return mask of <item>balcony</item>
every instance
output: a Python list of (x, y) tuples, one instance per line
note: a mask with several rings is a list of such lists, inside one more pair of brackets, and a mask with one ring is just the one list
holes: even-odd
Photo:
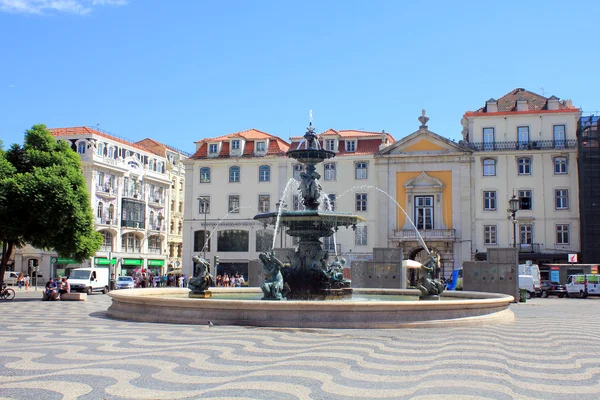
[(536, 150), (559, 149), (573, 149), (577, 148), (577, 139), (571, 139), (569, 140), (548, 140), (526, 141), (493, 142), (480, 142), (466, 143), (466, 146), (475, 151), (525, 151)]
[(165, 232), (165, 227), (163, 224), (156, 222), (150, 222), (149, 225), (149, 229), (150, 231), (161, 232)]
[(145, 223), (131, 220), (122, 220), (121, 226), (125, 228), (129, 228), (144, 229), (145, 227)]
[(114, 226), (118, 226), (118, 220), (117, 220), (113, 218), (109, 218), (108, 216), (103, 216), (105, 217), (96, 217), (96, 224), (101, 225)]
[[(455, 229), (432, 229), (428, 230), (419, 230), (419, 233), (424, 240), (435, 240), (454, 241), (456, 237)], [(393, 237), (394, 239), (398, 239), (402, 241), (414, 240), (418, 240), (416, 232), (414, 229), (404, 229), (400, 230), (394, 230)]]
[(161, 249), (159, 248), (148, 248), (148, 253), (151, 254), (161, 254)]
[(135, 199), (142, 200), (143, 198), (143, 194), (144, 194), (143, 190), (130, 190), (124, 189), (122, 193), (123, 197), (133, 198)]
[(149, 205), (155, 207), (155, 208), (158, 207), (162, 208), (164, 206), (165, 202), (164, 197), (161, 197), (157, 195), (149, 195), (148, 197)]
[(101, 245), (101, 246), (99, 250), (99, 251), (108, 252), (112, 252), (113, 250), (112, 246)]

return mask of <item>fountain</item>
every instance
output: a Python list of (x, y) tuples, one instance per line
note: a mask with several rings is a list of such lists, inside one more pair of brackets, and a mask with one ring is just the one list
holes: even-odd
[[(340, 227), (354, 227), (365, 219), (356, 215), (320, 209), (322, 190), (315, 166), (335, 156), (334, 152), (321, 149), (311, 122), (298, 149), (288, 151), (287, 155), (305, 165), (299, 184), (304, 209), (300, 211), (284, 210), (281, 203), (277, 212), (258, 214), (253, 218), (265, 225), (274, 225), (276, 233), (281, 225), (290, 236), (299, 238), (297, 250), (285, 260), (279, 260), (273, 252), (259, 254), (266, 280), (261, 287), (233, 288), (211, 287), (212, 279), (207, 261), (195, 256), (195, 277), (190, 280), (190, 289), (157, 288), (122, 290), (108, 293), (114, 301), (107, 311), (109, 317), (144, 322), (203, 324), (218, 325), (237, 325), (308, 328), (384, 328), (457, 326), (510, 321), (515, 317), (507, 307), (515, 298), (503, 294), (475, 292), (443, 292), (443, 286), (437, 279), (439, 268), (439, 256), (432, 251), (429, 260), (424, 263), (417, 289), (353, 289), (342, 273), (345, 260), (335, 255), (332, 262), (328, 253), (323, 250), (320, 238), (333, 236)], [(285, 191), (292, 185), (288, 182)]]
[[(329, 253), (323, 250), (320, 238), (332, 236), (339, 227), (355, 227), (357, 223), (365, 220), (361, 217), (347, 213), (319, 210), (322, 187), (318, 180), (320, 176), (316, 170), (316, 165), (335, 156), (335, 152), (321, 149), (316, 134), (311, 122), (303, 140), (296, 150), (287, 151), (287, 156), (295, 159), (306, 166), (300, 176), (299, 187), (305, 211), (279, 211), (255, 215), (254, 219), (262, 222), (266, 225), (275, 225), (277, 230), (280, 225), (287, 229), (287, 233), (291, 236), (299, 238), (298, 248), (288, 260), (289, 264), (280, 269), (284, 282), (288, 285), (286, 297), (291, 300), (320, 300), (348, 298), (352, 296), (350, 281), (341, 277), (337, 265), (329, 262)], [(264, 260), (272, 260), (276, 257), (272, 255), (260, 257), (264, 265), (270, 265)], [(274, 297), (268, 296), (264, 299), (278, 300), (284, 297), (278, 295)]]

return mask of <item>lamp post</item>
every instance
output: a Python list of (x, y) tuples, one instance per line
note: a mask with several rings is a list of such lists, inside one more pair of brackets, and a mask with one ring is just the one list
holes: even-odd
[(516, 218), (516, 214), (519, 209), (519, 198), (517, 198), (513, 193), (513, 195), (509, 200), (509, 207), (507, 211), (512, 219), (513, 227), (513, 247), (516, 248), (516, 226), (517, 222)]
[(204, 215), (204, 231), (203, 252), (203, 258), (206, 260), (207, 237), (207, 213), (208, 209), (207, 205), (207, 201), (204, 197), (200, 197), (197, 199), (201, 202)]

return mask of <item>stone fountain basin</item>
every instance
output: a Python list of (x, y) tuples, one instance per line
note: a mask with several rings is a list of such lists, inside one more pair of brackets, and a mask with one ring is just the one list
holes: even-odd
[[(190, 289), (157, 288), (111, 291), (112, 305), (106, 310), (109, 317), (131, 321), (207, 325), (209, 320), (215, 325), (230, 325), (291, 328), (369, 328), (386, 329), (481, 325), (490, 323), (509, 322), (515, 318), (508, 306), (515, 298), (503, 294), (478, 292), (444, 292), (440, 301), (364, 301), (354, 300), (332, 301), (274, 301), (217, 299), (219, 294), (247, 293), (261, 293), (260, 288), (212, 288), (213, 299), (194, 299), (186, 297)], [(419, 296), (419, 291), (410, 289), (354, 289), (354, 294), (397, 295)]]

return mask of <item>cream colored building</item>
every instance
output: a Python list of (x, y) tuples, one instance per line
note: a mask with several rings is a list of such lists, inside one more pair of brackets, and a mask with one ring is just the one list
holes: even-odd
[(474, 239), (472, 232), (471, 213), (473, 202), (471, 195), (471, 179), (472, 151), (429, 130), (427, 124), (428, 118), (423, 110), (423, 115), (418, 119), (421, 123), (419, 129), (379, 152), (375, 158), (376, 185), (391, 195), (378, 197), (376, 221), (377, 230), (375, 242), (381, 247), (400, 247), (403, 251), (403, 257), (422, 261), (426, 260), (428, 256), (423, 244), (431, 251), (436, 250), (441, 256), (442, 271), (447, 278), (454, 269), (461, 267), (464, 260), (471, 260), (471, 244)]
[[(465, 113), (463, 120), (463, 143), (473, 150), (473, 184), (471, 189), (473, 201), (473, 250), (482, 253), (488, 248), (514, 246), (519, 247), (521, 260), (534, 260), (540, 263), (567, 262), (566, 254), (580, 252), (577, 152), (576, 133), (580, 110), (572, 106), (571, 101), (561, 101), (554, 96), (547, 98), (523, 89), (515, 89), (501, 98), (488, 100), (483, 107), (475, 111)], [(507, 212), (509, 199), (514, 195), (522, 200), (515, 221), (516, 245), (513, 239), (513, 223)]]
[(109, 268), (117, 275), (131, 274), (135, 269), (144, 268), (159, 274), (166, 272), (167, 249), (167, 223), (169, 199), (171, 185), (166, 158), (141, 145), (130, 142), (95, 128), (83, 127), (50, 129), (57, 140), (64, 140), (81, 156), (82, 170), (87, 185), (95, 221), (95, 229), (102, 234), (104, 240), (100, 250), (86, 262), (78, 263), (73, 259), (57, 257), (57, 253), (26, 247), (16, 252), (16, 270), (32, 273), (30, 263), (37, 263), (44, 278), (68, 274), (69, 269), (92, 266)]
[[(285, 156), (288, 149), (297, 147), (303, 137), (291, 137), (291, 145), (277, 137), (251, 128), (251, 130), (196, 142), (197, 150), (193, 157), (186, 161), (186, 204), (194, 204), (186, 209), (184, 227), (184, 273), (191, 273), (191, 259), (193, 255), (204, 255), (214, 262), (214, 256), (219, 256), (219, 267), (216, 273), (246, 273), (248, 260), (257, 259), (260, 252), (271, 250), (275, 236), (275, 247), (293, 247), (295, 239), (279, 232), (275, 235), (272, 225), (267, 227), (252, 219), (257, 213), (278, 211), (278, 202), (283, 201), (283, 207), (290, 210), (302, 209), (297, 182), (304, 166)], [(323, 188), (322, 207), (364, 216), (366, 222), (357, 226), (356, 230), (340, 229), (334, 238), (323, 238), (324, 248), (333, 253), (338, 252), (350, 258), (355, 255), (370, 255), (375, 244), (376, 236), (377, 199), (381, 194), (374, 189), (376, 182), (374, 156), (376, 152), (395, 141), (389, 134), (347, 130), (337, 131), (330, 129), (319, 135), (321, 147), (337, 153), (335, 158), (317, 166), (317, 171), (321, 176), (320, 182)], [(204, 226), (210, 239), (204, 250)]]

